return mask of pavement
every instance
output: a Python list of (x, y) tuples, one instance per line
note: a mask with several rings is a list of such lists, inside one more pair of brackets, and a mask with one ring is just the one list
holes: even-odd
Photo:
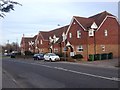
[[(97, 67), (110, 68), (116, 68), (116, 69), (120, 68), (119, 66), (118, 68), (118, 62), (120, 59), (116, 58), (114, 59), (104, 60), (90, 61), (80, 61), (72, 62), (72, 64), (76, 64), (85, 65)], [(70, 61), (70, 63), (71, 63), (71, 62)]]

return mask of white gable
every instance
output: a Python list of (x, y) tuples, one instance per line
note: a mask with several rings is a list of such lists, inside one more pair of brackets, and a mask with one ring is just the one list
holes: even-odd
[(68, 41), (66, 45), (66, 46), (70, 46), (71, 45), (69, 41)]
[(93, 24), (91, 26), (92, 29), (97, 29), (98, 27), (94, 21)]

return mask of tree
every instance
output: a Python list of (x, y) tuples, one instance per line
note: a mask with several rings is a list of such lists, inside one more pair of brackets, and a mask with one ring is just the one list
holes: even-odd
[(20, 4), (20, 3), (9, 0), (0, 0), (0, 17), (4, 18), (6, 12), (7, 13), (8, 13), (12, 10), (14, 10), (14, 5), (21, 5), (22, 6), (22, 4)]
[(6, 53), (5, 52), (6, 49), (7, 53), (11, 53), (12, 51), (16, 51), (20, 52), (20, 48), (18, 44), (19, 43), (13, 42), (11, 44), (7, 43), (7, 44), (3, 46), (4, 45), (0, 45), (0, 49), (2, 49), (0, 52), (2, 51), (2, 53)]

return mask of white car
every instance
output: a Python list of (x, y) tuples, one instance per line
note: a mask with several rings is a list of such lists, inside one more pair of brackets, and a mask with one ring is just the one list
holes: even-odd
[(47, 61), (59, 61), (60, 59), (61, 58), (57, 55), (53, 53), (48, 53), (44, 55), (44, 59)]

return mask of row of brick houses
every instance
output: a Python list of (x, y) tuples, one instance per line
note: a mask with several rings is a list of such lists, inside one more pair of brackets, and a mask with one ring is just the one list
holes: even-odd
[(68, 56), (73, 56), (77, 54), (79, 54), (83, 55), (84, 59), (87, 60), (90, 53), (91, 54), (95, 54), (108, 53), (112, 52), (114, 58), (119, 57), (118, 53), (118, 49), (120, 42), (120, 41), (118, 41), (119, 32), (120, 25), (118, 20), (117, 17), (105, 11), (87, 18), (85, 17), (73, 16), (73, 17), (69, 25), (64, 26), (53, 30), (47, 31), (39, 31), (39, 33), (33, 37), (24, 37), (23, 35), (21, 42), (21, 52), (28, 51), (30, 51), (36, 53), (44, 53), (48, 52), (61, 53), (67, 53)]

